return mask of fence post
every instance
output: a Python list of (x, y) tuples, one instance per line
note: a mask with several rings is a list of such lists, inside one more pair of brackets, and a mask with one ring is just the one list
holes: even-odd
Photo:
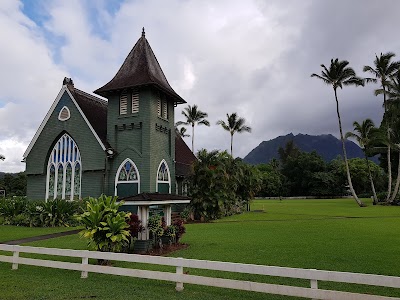
[[(82, 257), (82, 265), (83, 269), (86, 265), (88, 265), (89, 260), (88, 257)], [(81, 274), (81, 278), (87, 278), (88, 276), (88, 271), (82, 270)]]
[[(183, 286), (183, 282), (178, 282), (177, 280), (176, 285), (176, 291), (178, 291), (178, 292), (183, 290), (184, 288)], [(181, 266), (177, 266), (176, 269), (176, 274), (181, 275), (183, 275), (183, 267)], [(177, 259), (182, 260), (181, 256), (180, 258)]]
[(13, 257), (12, 270), (16, 270), (18, 269), (18, 265), (17, 261), (19, 257), (19, 251), (15, 250), (13, 252)]
[[(318, 289), (318, 281), (314, 279), (310, 279), (311, 289)], [(313, 300), (318, 300), (315, 298), (313, 298)]]

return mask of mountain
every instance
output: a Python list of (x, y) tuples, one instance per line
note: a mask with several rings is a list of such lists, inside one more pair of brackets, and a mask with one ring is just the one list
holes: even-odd
[[(251, 164), (268, 163), (273, 158), (279, 159), (278, 151), (279, 147), (284, 147), (288, 141), (293, 140), (294, 143), (301, 151), (308, 152), (315, 150), (324, 160), (328, 162), (334, 159), (339, 155), (342, 155), (342, 145), (340, 140), (330, 134), (320, 135), (316, 136), (312, 135), (302, 134), (294, 135), (291, 133), (285, 136), (280, 136), (274, 139), (268, 141), (264, 141), (250, 152), (247, 156), (244, 157), (244, 161)], [(365, 157), (360, 147), (352, 141), (346, 140), (345, 143), (348, 158)], [(377, 162), (376, 156), (373, 160)]]

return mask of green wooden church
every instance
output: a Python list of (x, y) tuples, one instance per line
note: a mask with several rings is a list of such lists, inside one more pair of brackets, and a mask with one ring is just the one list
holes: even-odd
[(146, 38), (143, 30), (142, 35), (133, 48), (114, 77), (107, 83), (94, 92), (98, 97), (75, 88), (73, 80), (65, 77), (62, 87), (24, 154), (26, 165), (28, 199), (79, 199), (89, 196), (96, 197), (102, 194), (124, 197), (142, 194), (185, 194), (185, 178), (189, 175), (191, 163), (196, 159), (181, 137), (176, 134), (174, 124), (174, 108), (179, 104), (187, 103), (173, 89), (168, 82)]

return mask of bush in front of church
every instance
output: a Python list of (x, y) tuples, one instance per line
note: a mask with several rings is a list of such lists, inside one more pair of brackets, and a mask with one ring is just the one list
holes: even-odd
[(78, 211), (80, 202), (76, 201), (68, 201), (57, 199), (45, 201), (29, 201), (24, 197), (14, 197), (10, 198), (4, 198), (0, 200), (0, 224), (9, 225), (35, 227), (53, 227), (64, 226), (68, 227), (77, 225), (77, 222), (74, 216)]
[(84, 230), (80, 231), (80, 236), (87, 239), (89, 248), (99, 251), (108, 252), (119, 252), (129, 244), (130, 236), (129, 226), (127, 222), (130, 214), (118, 210), (123, 205), (122, 201), (117, 204), (117, 197), (101, 195), (99, 198), (95, 198), (89, 197), (86, 203), (86, 206), (83, 213), (77, 216), (77, 220), (84, 226)]

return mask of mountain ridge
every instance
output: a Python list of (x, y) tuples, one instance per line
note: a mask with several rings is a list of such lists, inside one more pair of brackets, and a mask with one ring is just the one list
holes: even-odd
[[(255, 164), (267, 163), (274, 158), (279, 159), (278, 151), (279, 147), (285, 147), (286, 143), (292, 140), (297, 147), (302, 151), (307, 152), (311, 152), (315, 150), (326, 162), (328, 162), (334, 159), (339, 155), (342, 156), (342, 145), (340, 140), (331, 134), (311, 135), (300, 133), (296, 135), (290, 133), (283, 136), (279, 136), (270, 140), (262, 142), (245, 156), (243, 160), (248, 163)], [(355, 143), (349, 140), (345, 140), (346, 150), (348, 158), (364, 158), (364, 154), (361, 148)], [(377, 158), (375, 157), (371, 160), (377, 162)]]

